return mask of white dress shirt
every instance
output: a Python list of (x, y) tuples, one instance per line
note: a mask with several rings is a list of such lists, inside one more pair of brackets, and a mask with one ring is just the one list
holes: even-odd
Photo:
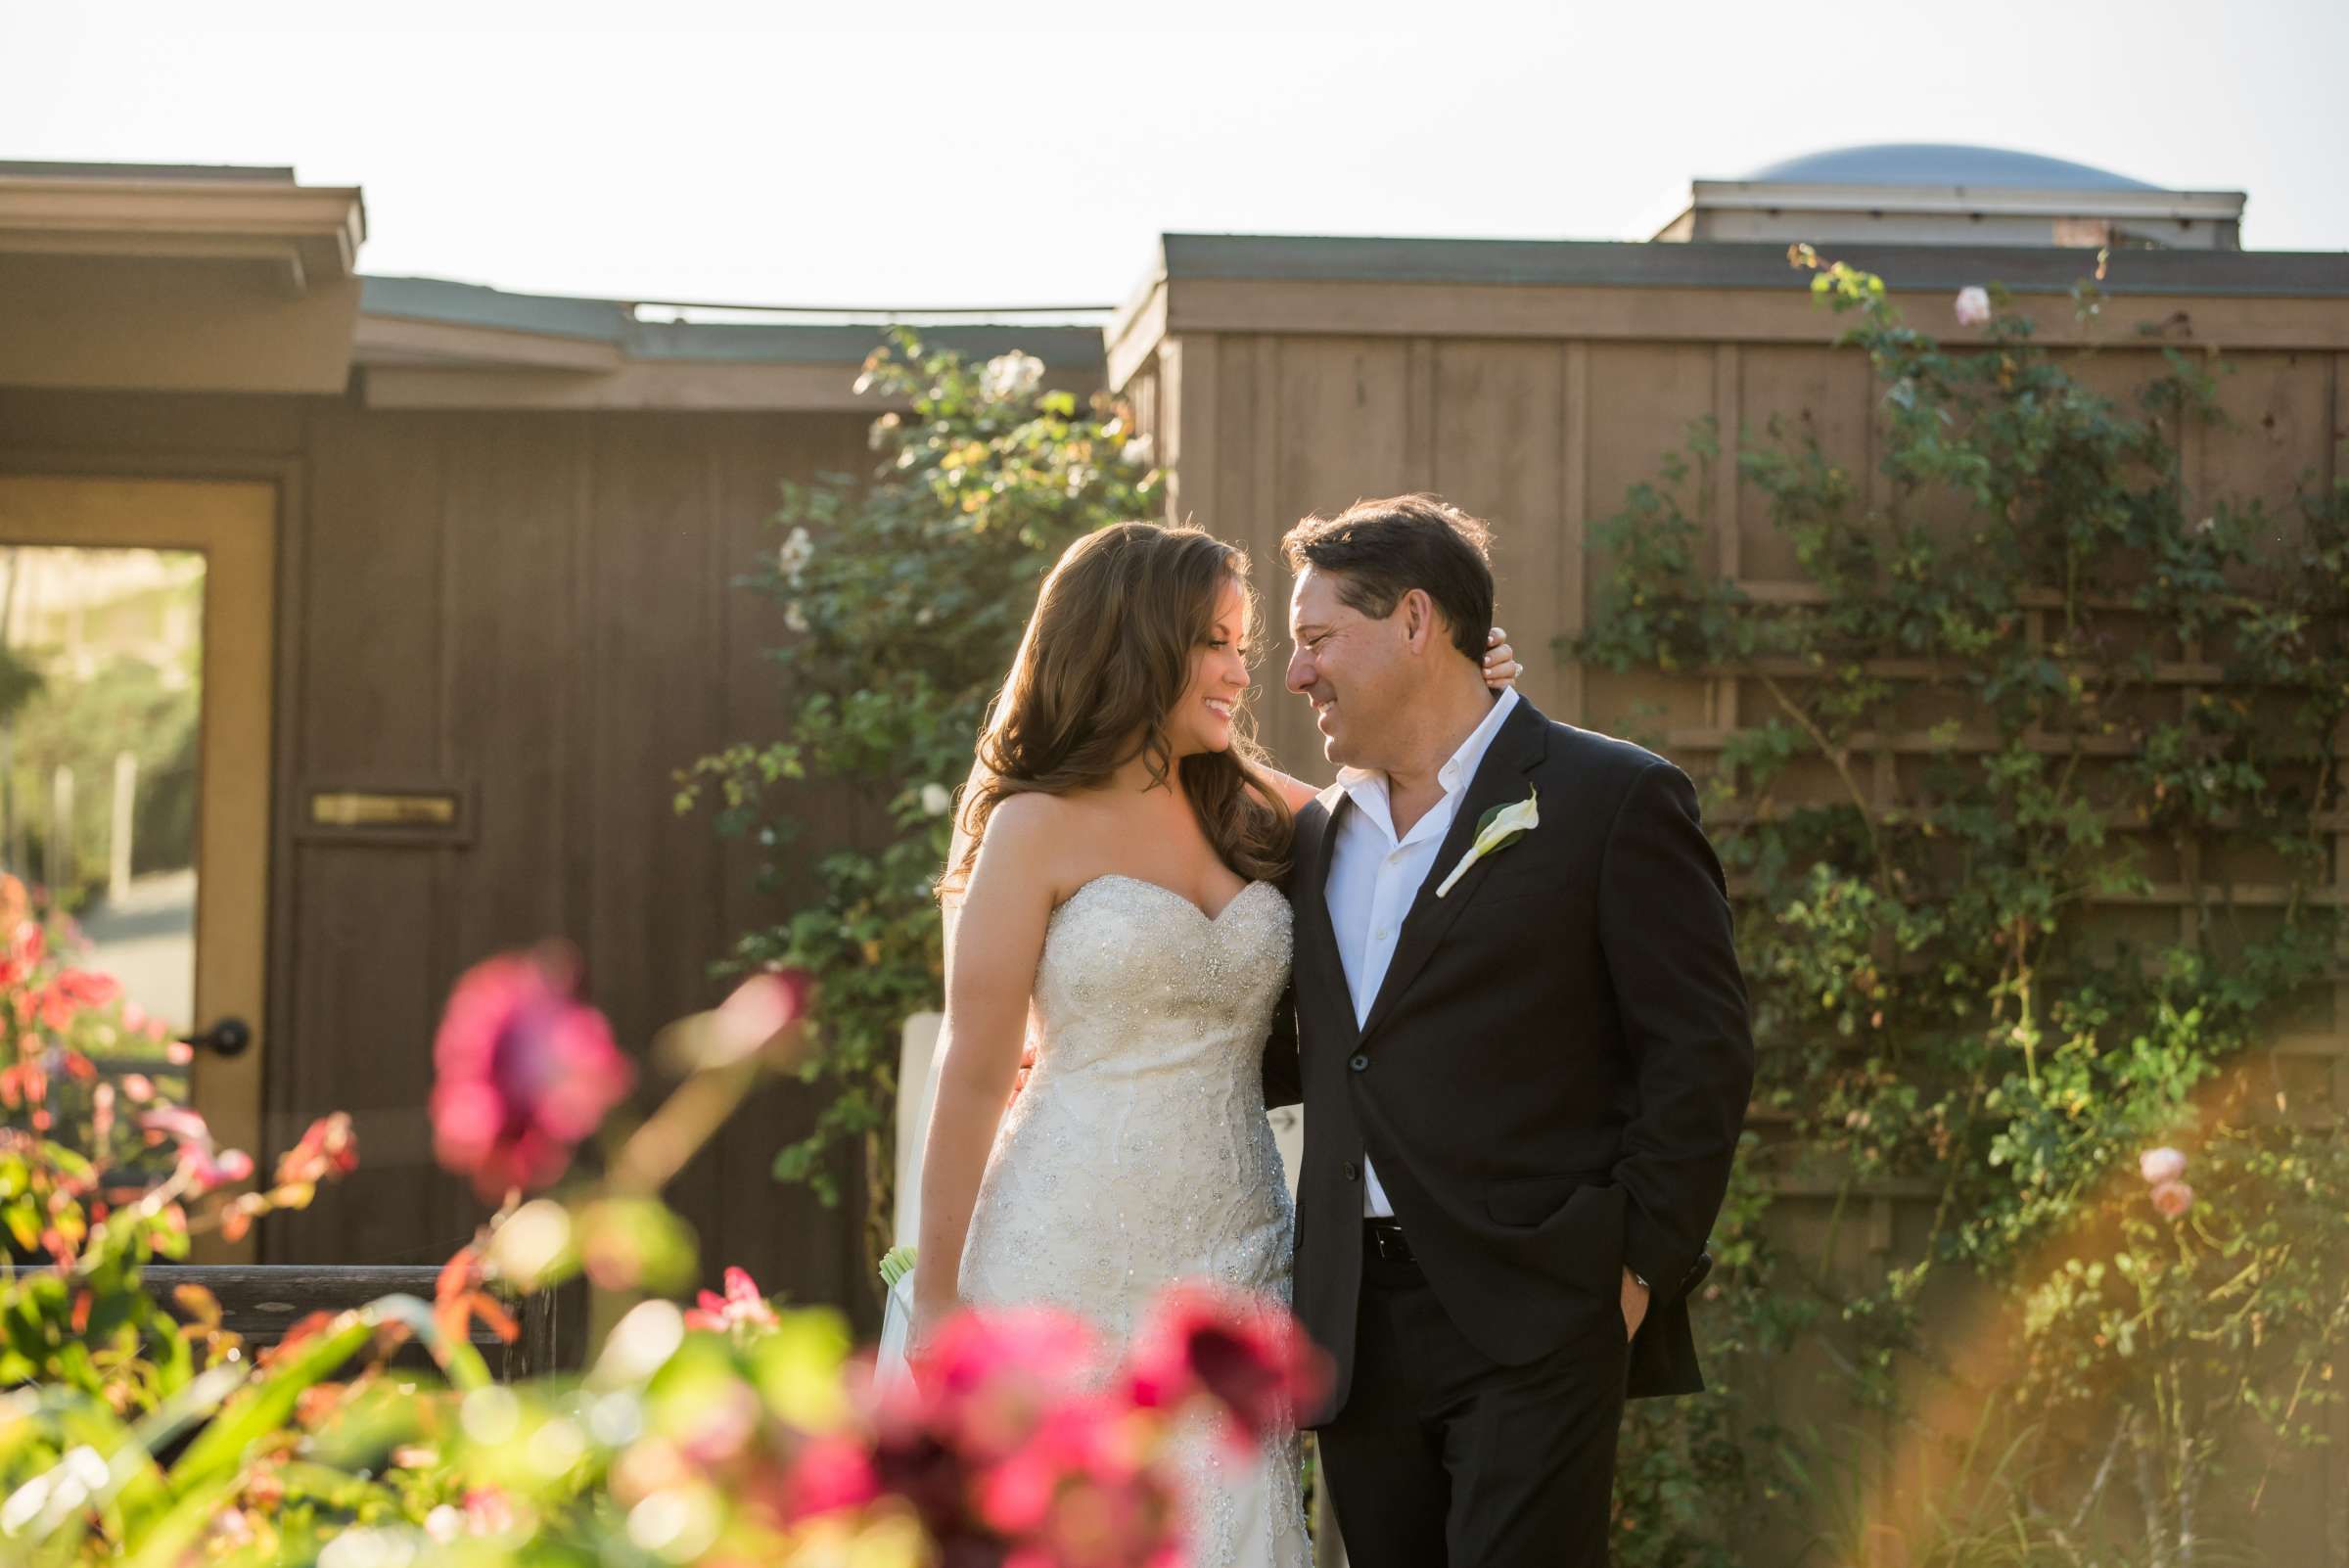
[[(1324, 894), (1359, 1026), (1366, 1020), (1393, 956), (1403, 922), (1424, 882), (1451, 869), (1432, 866), (1464, 795), (1497, 733), (1519, 699), (1513, 687), (1501, 693), (1489, 714), (1437, 773), (1443, 796), (1399, 841), (1395, 832), (1386, 773), (1342, 766), (1337, 780), (1356, 807), (1341, 816)], [(1362, 1169), (1365, 1217), (1392, 1218), (1393, 1208), (1365, 1153)]]

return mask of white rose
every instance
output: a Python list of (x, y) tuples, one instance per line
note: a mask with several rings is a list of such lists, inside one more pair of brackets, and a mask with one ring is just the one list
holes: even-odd
[(794, 527), (778, 553), (778, 569), (795, 586), (800, 582), (803, 572), (812, 556), (812, 540), (805, 527)]
[(921, 798), (923, 810), (930, 816), (944, 815), (951, 807), (951, 792), (944, 785), (932, 781), (923, 787)]
[(1040, 383), (1044, 368), (1041, 361), (1031, 355), (1015, 351), (990, 359), (982, 371), (981, 384), (984, 394), (994, 400), (1011, 400), (1025, 397), (1034, 392)]
[(1978, 326), (1988, 322), (1992, 314), (1991, 302), (1986, 289), (1979, 286), (1969, 286), (1959, 291), (1955, 301), (1955, 313), (1959, 324), (1965, 326)]

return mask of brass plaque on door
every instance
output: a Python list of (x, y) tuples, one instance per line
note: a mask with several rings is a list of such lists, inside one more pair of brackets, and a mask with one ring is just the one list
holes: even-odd
[(452, 795), (439, 794), (345, 792), (315, 794), (311, 800), (311, 822), (324, 826), (452, 826), (457, 819), (457, 801)]

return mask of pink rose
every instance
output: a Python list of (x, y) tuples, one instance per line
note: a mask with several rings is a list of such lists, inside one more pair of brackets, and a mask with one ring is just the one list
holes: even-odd
[(2154, 1207), (2164, 1218), (2176, 1220), (2192, 1206), (2193, 1194), (2191, 1187), (2180, 1181), (2171, 1180), (2155, 1185), (2150, 1196)]
[(1326, 1359), (1286, 1312), (1202, 1283), (1175, 1286), (1161, 1295), (1133, 1345), (1127, 1365), (1129, 1398), (1140, 1407), (1173, 1408), (1199, 1395), (1219, 1410), (1226, 1437), (1238, 1448), (1251, 1449), (1278, 1431), (1293, 1426), (1303, 1407), (1315, 1404), (1328, 1386)]
[(533, 1190), (549, 1185), (567, 1171), (574, 1147), (590, 1134), (632, 1084), (633, 1069), (618, 1049), (604, 1015), (575, 998), (577, 959), (566, 948), (548, 947), (533, 953), (494, 957), (476, 966), (458, 981), (435, 1041), (436, 1080), (429, 1105), (438, 1158), (447, 1169), (472, 1177), (479, 1197), (493, 1204), (507, 1188)]
[(723, 1296), (705, 1290), (699, 1291), (697, 1308), (687, 1310), (683, 1315), (687, 1327), (729, 1332), (738, 1329), (778, 1327), (780, 1319), (747, 1271), (735, 1266), (725, 1268)]
[(1988, 322), (1992, 315), (1991, 302), (1986, 289), (1978, 286), (1970, 286), (1960, 290), (1956, 299), (1955, 311), (1958, 322), (1963, 326), (1978, 326)]
[(2142, 1178), (2151, 1186), (2175, 1181), (2182, 1176), (2187, 1165), (2186, 1155), (2175, 1148), (2165, 1146), (2147, 1150), (2141, 1154), (2140, 1169)]

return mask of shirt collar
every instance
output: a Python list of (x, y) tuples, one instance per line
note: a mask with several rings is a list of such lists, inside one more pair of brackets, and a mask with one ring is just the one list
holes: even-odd
[[(1504, 689), (1481, 723), (1469, 734), (1438, 772), (1438, 780), (1447, 798), (1462, 790), (1470, 783), (1501, 725), (1520, 699), (1514, 686)], [(1341, 765), (1337, 777), (1338, 785), (1360, 806), (1363, 790), (1372, 790), (1383, 803), (1389, 785), (1385, 771)]]

